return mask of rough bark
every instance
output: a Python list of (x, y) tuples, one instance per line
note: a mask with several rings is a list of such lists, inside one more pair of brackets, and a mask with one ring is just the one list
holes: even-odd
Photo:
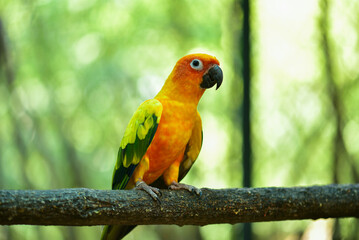
[(46, 190), (0, 190), (0, 224), (4, 225), (21, 224), (44, 225), (71, 225), (75, 226), (88, 225), (122, 224), (131, 225), (166, 224), (189, 225), (202, 225), (224, 223), (254, 222), (305, 219), (349, 217), (359, 217), (359, 183), (350, 185), (333, 185), (306, 187), (282, 188), (253, 188), (212, 190), (214, 189), (202, 189), (202, 196), (198, 196), (185, 191), (162, 190), (161, 203), (155, 202), (144, 191), (126, 190), (95, 190), (82, 188), (72, 189)]

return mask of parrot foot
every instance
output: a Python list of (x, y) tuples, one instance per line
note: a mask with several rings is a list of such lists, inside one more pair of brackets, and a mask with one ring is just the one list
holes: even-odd
[(159, 189), (148, 185), (143, 181), (138, 181), (137, 180), (135, 189), (140, 190), (142, 190), (149, 194), (154, 200), (159, 202), (160, 204), (160, 200), (158, 196), (160, 196), (162, 195)]
[(192, 193), (194, 193), (199, 196), (203, 195), (202, 194), (201, 190), (200, 189), (190, 185), (179, 183), (174, 181), (170, 184), (172, 185), (169, 185), (169, 189), (175, 190), (184, 189)]

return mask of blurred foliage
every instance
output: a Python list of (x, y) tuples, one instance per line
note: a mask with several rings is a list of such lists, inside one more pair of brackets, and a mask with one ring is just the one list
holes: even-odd
[[(204, 143), (199, 159), (184, 181), (195, 186), (216, 188), (241, 187), (241, 139), (240, 120), (236, 114), (241, 106), (242, 87), (237, 55), (241, 30), (241, 17), (234, 9), (234, 0), (206, 1), (124, 0), (110, 1), (82, 0), (52, 1), (48, 0), (24, 1), (0, 1), (0, 16), (6, 48), (1, 50), (0, 95), (0, 187), (8, 189), (42, 189), (80, 187), (109, 189), (117, 150), (128, 121), (141, 102), (154, 96), (179, 58), (190, 52), (206, 52), (215, 55), (221, 62), (225, 78), (220, 91), (207, 90), (199, 106), (204, 128)], [(359, 37), (359, 2), (334, 0), (302, 1), (252, 1), (252, 108), (253, 182), (255, 187), (308, 185), (357, 182), (359, 159)], [(253, 225), (254, 239), (330, 239), (335, 224), (333, 220), (319, 221), (290, 221), (270, 223), (257, 223)], [(224, 224), (201, 227), (143, 226), (137, 228), (126, 239), (230, 239), (232, 226)], [(4, 226), (0, 228), (0, 239), (99, 239), (102, 227)], [(347, 239), (357, 239), (359, 226), (354, 219), (340, 220), (340, 235)]]

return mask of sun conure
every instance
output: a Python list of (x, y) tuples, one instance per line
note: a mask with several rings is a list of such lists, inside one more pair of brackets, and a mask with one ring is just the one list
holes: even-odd
[[(201, 149), (203, 136), (201, 119), (197, 109), (197, 105), (205, 90), (217, 84), (217, 90), (223, 81), (223, 74), (216, 57), (205, 54), (191, 54), (181, 58), (177, 63), (158, 94), (153, 98), (142, 103), (134, 114), (126, 129), (119, 149), (116, 163), (113, 174), (112, 189), (130, 189), (134, 188), (146, 191), (154, 200), (159, 201), (160, 188), (168, 187), (170, 189), (185, 189), (200, 195), (200, 190), (192, 186), (179, 183), (187, 173), (197, 158)], [(102, 239), (121, 239), (136, 226), (130, 226), (114, 225), (105, 227), (102, 234)]]

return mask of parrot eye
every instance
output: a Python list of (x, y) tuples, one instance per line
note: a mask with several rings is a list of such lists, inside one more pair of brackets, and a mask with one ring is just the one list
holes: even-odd
[(203, 69), (203, 65), (202, 61), (198, 60), (199, 59), (194, 59), (190, 64), (190, 66), (194, 69), (199, 71)]

